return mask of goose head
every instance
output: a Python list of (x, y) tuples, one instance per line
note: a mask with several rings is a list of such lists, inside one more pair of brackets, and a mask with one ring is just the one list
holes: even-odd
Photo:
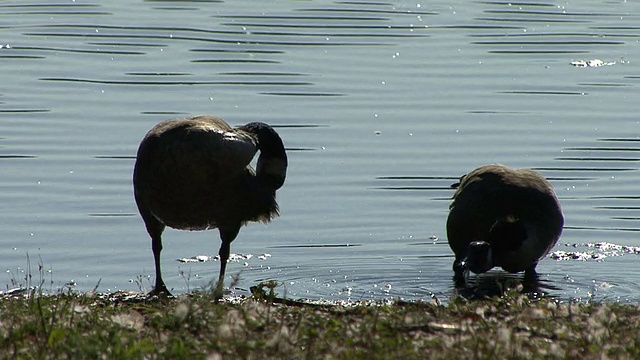
[(492, 226), (485, 240), (481, 241), (474, 241), (469, 244), (466, 257), (462, 264), (471, 271), (477, 274), (486, 272), (496, 266), (502, 266), (503, 260), (507, 257), (513, 255), (522, 249), (523, 245), (528, 238), (527, 231), (522, 221), (513, 217), (509, 216), (497, 220)]
[(465, 260), (463, 260), (462, 265), (470, 271), (477, 274), (483, 273), (488, 271), (494, 267), (493, 256), (491, 246), (487, 241), (475, 241), (470, 243)]
[(241, 127), (238, 129), (253, 134), (257, 141), (257, 148), (261, 151), (257, 162), (256, 171), (256, 177), (262, 181), (270, 190), (275, 191), (282, 187), (285, 181), (288, 161), (284, 145), (282, 140), (275, 130), (267, 124), (258, 122), (252, 122)]

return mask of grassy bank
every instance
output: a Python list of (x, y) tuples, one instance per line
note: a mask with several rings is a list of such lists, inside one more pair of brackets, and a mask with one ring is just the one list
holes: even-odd
[(34, 291), (27, 294), (3, 296), (0, 300), (0, 358), (108, 358), (275, 359), (409, 359), (428, 358), (432, 359), (561, 358), (640, 358), (640, 307), (634, 305), (608, 304), (560, 303), (547, 299), (532, 301), (513, 292), (498, 298), (470, 302), (461, 298), (453, 299), (445, 306), (428, 303), (407, 303), (403, 302), (332, 305), (307, 304), (270, 297), (262, 291), (250, 298), (230, 300), (215, 304), (207, 293), (196, 293), (163, 300), (147, 300), (143, 296), (120, 293), (105, 295), (69, 293), (46, 297)]

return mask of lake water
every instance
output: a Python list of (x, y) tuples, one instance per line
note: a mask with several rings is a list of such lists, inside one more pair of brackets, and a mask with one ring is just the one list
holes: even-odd
[[(23, 1), (0, 1), (0, 162), (3, 170), (0, 185), (0, 266), (6, 273), (3, 289), (26, 284), (25, 277), (32, 272), (34, 284), (43, 281), (47, 288), (108, 291), (150, 289), (153, 283), (153, 258), (148, 237), (133, 201), (131, 177), (137, 146), (148, 129), (161, 120), (190, 114), (213, 113), (236, 125), (259, 120), (276, 126), (288, 150), (290, 163), (286, 185), (277, 193), (282, 215), (268, 225), (248, 224), (232, 245), (232, 253), (246, 255), (229, 264), (227, 275), (240, 275), (231, 292), (248, 295), (248, 288), (263, 280), (280, 280), (282, 294), (293, 298), (357, 300), (391, 298), (444, 300), (454, 292), (451, 267), (453, 256), (446, 240), (445, 224), (454, 180), (479, 165), (496, 162), (539, 170), (554, 184), (566, 218), (564, 233), (555, 251), (573, 251), (585, 258), (566, 260), (544, 259), (539, 266), (542, 290), (560, 299), (640, 301), (639, 249), (640, 243), (640, 117), (640, 1), (574, 1), (533, 0), (520, 3), (505, 1), (209, 1)], [(177, 294), (204, 287), (218, 275), (219, 261), (181, 262), (176, 259), (216, 255), (220, 244), (217, 231), (189, 232), (168, 230), (164, 233), (163, 272), (168, 286)], [(472, 278), (472, 283), (492, 283), (504, 277), (499, 271)], [(602, 59), (604, 66), (574, 66), (572, 61)]]

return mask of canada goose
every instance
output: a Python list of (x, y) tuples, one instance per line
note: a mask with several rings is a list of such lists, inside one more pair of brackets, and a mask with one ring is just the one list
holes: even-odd
[[(222, 242), (219, 252), (220, 260), (220, 274), (214, 295), (217, 301), (222, 297), (222, 289), (227, 261), (230, 253), (230, 244), (236, 237), (241, 227), (250, 221), (268, 222), (279, 214), (278, 205), (275, 198), (276, 192), (283, 184), (286, 176), (287, 158), (282, 140), (276, 132), (267, 124), (255, 122), (233, 129), (223, 120), (215, 116), (202, 115), (192, 117), (163, 121), (152, 128), (140, 143), (133, 175), (134, 194), (137, 206), (151, 239), (155, 263), (156, 283), (149, 295), (170, 294), (162, 278), (160, 260), (162, 245), (161, 235), (166, 226), (177, 229), (190, 230), (204, 230), (218, 228)], [(260, 153), (255, 172), (249, 165), (258, 149)]]
[(460, 182), (451, 186), (457, 189), (453, 197), (447, 222), (448, 243), (455, 254), (453, 266), (455, 280), (459, 283), (465, 281), (469, 270), (477, 274), (485, 272), (496, 266), (512, 273), (525, 271), (525, 279), (533, 279), (537, 276), (535, 269), (539, 260), (545, 256), (557, 242), (561, 234), (564, 220), (558, 200), (550, 183), (541, 174), (529, 169), (512, 169), (503, 165), (493, 164), (479, 167), (461, 178)]

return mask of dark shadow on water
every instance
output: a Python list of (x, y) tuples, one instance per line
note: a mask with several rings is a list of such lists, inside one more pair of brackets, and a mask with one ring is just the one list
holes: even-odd
[(333, 248), (350, 247), (354, 247), (361, 246), (364, 244), (305, 244), (301, 245), (283, 245), (273, 246), (267, 247), (272, 249), (295, 248)]
[(531, 279), (526, 279), (522, 273), (514, 274), (498, 271), (479, 275), (471, 274), (470, 275), (465, 285), (455, 285), (454, 293), (467, 299), (472, 300), (479, 300), (487, 297), (502, 296), (507, 292), (515, 289), (522, 294), (524, 294), (533, 299), (538, 299), (544, 297), (549, 297), (549, 290), (559, 290), (561, 289), (553, 285), (547, 280), (543, 280), (538, 276)]

